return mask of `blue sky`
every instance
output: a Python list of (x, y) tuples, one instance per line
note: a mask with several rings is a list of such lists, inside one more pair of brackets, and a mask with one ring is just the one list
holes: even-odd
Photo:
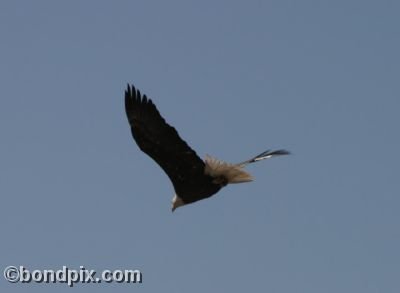
[[(143, 274), (143, 284), (77, 284), (72, 290), (64, 284), (11, 284), (1, 278), (1, 292), (110, 292), (305, 292), (309, 293), (332, 292), (400, 292), (399, 172), (400, 40), (399, 1), (167, 1), (2, 1), (0, 5), (0, 81), (0, 162), (0, 186), (1, 270), (10, 265), (23, 265), (30, 269), (59, 269), (64, 265), (77, 270), (81, 264), (89, 269), (140, 269)], [(154, 101), (165, 118), (202, 157), (209, 154), (230, 162), (238, 162), (269, 148), (287, 148), (293, 155), (261, 162), (247, 168), (257, 178), (253, 183), (229, 186), (212, 198), (171, 212), (170, 202), (174, 192), (168, 178), (154, 162), (140, 151), (132, 139), (123, 108), (123, 93), (127, 83), (133, 83)]]

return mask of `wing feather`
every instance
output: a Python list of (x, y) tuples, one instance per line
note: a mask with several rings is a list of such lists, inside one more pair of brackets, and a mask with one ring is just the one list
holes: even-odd
[(172, 182), (176, 191), (182, 193), (195, 187), (197, 182), (202, 182), (205, 176), (204, 171), (205, 164), (196, 153), (179, 135), (175, 128), (169, 125), (161, 115), (152, 101), (145, 95), (141, 95), (140, 91), (133, 86), (128, 86), (125, 95), (125, 107), (128, 120), (131, 127), (132, 135), (140, 149), (152, 158), (166, 173)]

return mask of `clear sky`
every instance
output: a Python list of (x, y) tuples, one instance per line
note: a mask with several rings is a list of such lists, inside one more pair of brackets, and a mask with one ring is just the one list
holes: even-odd
[[(81, 264), (89, 269), (140, 269), (143, 274), (143, 284), (76, 284), (73, 290), (64, 284), (11, 284), (1, 277), (0, 292), (153, 292), (213, 292), (400, 293), (400, 171), (400, 114), (400, 5), (398, 1), (277, 1), (5, 1), (0, 2), (0, 186), (1, 270), (10, 265), (23, 265), (29, 269), (60, 269), (64, 265), (77, 270)], [(123, 106), (123, 93), (127, 83), (132, 83), (154, 100), (163, 116), (202, 157), (209, 154), (230, 162), (242, 161), (269, 148), (286, 148), (294, 155), (258, 162), (247, 169), (257, 178), (253, 183), (229, 186), (212, 198), (171, 212), (172, 185), (159, 167), (138, 149), (131, 136)]]

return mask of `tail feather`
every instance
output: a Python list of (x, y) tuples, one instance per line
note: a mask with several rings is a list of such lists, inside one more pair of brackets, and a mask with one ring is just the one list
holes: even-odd
[(238, 166), (243, 167), (248, 164), (256, 162), (262, 160), (270, 158), (276, 156), (287, 155), (291, 153), (287, 150), (281, 149), (273, 151), (271, 150), (264, 151), (263, 153), (262, 153), (250, 159), (240, 163), (236, 164)]
[(253, 177), (247, 172), (242, 169), (248, 164), (273, 157), (274, 156), (286, 155), (290, 154), (288, 151), (281, 149), (273, 151), (268, 150), (256, 156), (251, 159), (238, 164), (232, 164), (219, 160), (208, 155), (206, 155), (205, 162), (205, 172), (206, 174), (216, 178), (222, 176), (226, 178), (229, 183), (240, 183), (253, 181)]

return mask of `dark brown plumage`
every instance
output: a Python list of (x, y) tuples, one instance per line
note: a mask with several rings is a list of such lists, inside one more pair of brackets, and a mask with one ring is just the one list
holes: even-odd
[(213, 177), (205, 174), (204, 170), (205, 164), (201, 158), (188, 145), (179, 135), (174, 127), (170, 126), (160, 114), (153, 102), (149, 99), (133, 86), (128, 86), (125, 95), (125, 107), (130, 126), (133, 137), (141, 150), (151, 157), (165, 172), (170, 179), (174, 187), (176, 193), (186, 204), (194, 202), (211, 196), (220, 190), (222, 186), (213, 183)]

